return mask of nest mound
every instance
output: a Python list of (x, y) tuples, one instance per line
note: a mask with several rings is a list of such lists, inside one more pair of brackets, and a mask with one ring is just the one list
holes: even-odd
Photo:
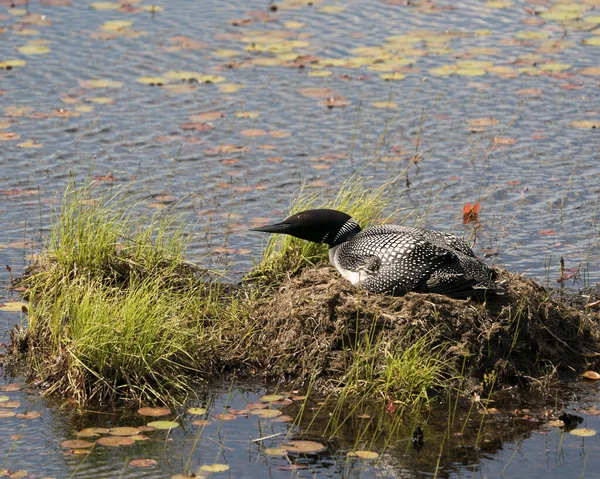
[(459, 370), (468, 379), (479, 382), (487, 375), (493, 374), (496, 386), (546, 377), (558, 371), (582, 372), (579, 368), (585, 364), (585, 352), (595, 351), (600, 339), (597, 318), (552, 297), (548, 291), (533, 281), (509, 272), (497, 270), (507, 290), (504, 296), (491, 298), (485, 303), (453, 299), (435, 294), (409, 293), (400, 298), (356, 291), (329, 266), (307, 268), (279, 286), (278, 290), (259, 301), (251, 311), (252, 322), (258, 325), (250, 341), (255, 346), (245, 351), (246, 357), (272, 377), (315, 380), (321, 388), (338, 383), (348, 369), (349, 351), (377, 336), (374, 368), (384, 369), (387, 351), (407, 348), (427, 334), (432, 347), (439, 347), (448, 366), (447, 377), (455, 376)]

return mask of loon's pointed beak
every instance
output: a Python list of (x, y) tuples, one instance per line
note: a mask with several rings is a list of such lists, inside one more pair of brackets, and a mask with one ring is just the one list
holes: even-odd
[(293, 226), (289, 223), (282, 222), (271, 225), (267, 225), (256, 228), (251, 228), (251, 231), (263, 232), (272, 233), (289, 234), (290, 227)]

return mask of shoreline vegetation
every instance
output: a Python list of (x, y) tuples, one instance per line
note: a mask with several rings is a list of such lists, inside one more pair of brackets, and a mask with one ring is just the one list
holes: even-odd
[[(184, 256), (191, 237), (180, 218), (167, 214), (141, 215), (120, 188), (102, 193), (90, 186), (78, 187), (72, 181), (64, 194), (61, 208), (53, 217), (48, 245), (34, 258), (28, 272), (13, 283), (27, 288), (24, 297), (28, 300), (27, 327), (15, 327), (3, 363), (26, 371), (27, 380), (43, 389), (44, 393), (81, 406), (118, 401), (132, 401), (145, 404), (178, 404), (201, 383), (225, 379), (255, 377), (335, 396), (337, 400), (379, 399), (410, 407), (429, 403), (449, 391), (489, 394), (508, 386), (541, 386), (556, 378), (582, 374), (595, 359), (600, 339), (599, 316), (521, 276), (498, 269), (508, 293), (487, 302), (456, 300), (439, 295), (411, 293), (395, 298), (355, 290), (326, 264), (326, 247), (287, 236), (270, 238), (260, 263), (237, 285), (226, 284), (221, 274), (188, 263)], [(312, 207), (331, 207), (349, 212), (362, 226), (382, 220), (392, 204), (397, 179), (376, 189), (367, 188), (366, 179), (356, 176), (347, 181), (332, 199), (300, 192), (289, 213)], [(395, 209), (389, 216), (414, 222), (419, 220)]]

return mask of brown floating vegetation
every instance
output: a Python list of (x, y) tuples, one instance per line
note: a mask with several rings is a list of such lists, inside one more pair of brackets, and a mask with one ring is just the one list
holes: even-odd
[[(452, 299), (439, 295), (410, 293), (399, 299), (355, 290), (324, 263), (324, 248), (288, 237), (270, 240), (261, 264), (240, 286), (225, 285), (216, 274), (187, 263), (183, 258), (189, 235), (174, 219), (157, 214), (141, 219), (120, 191), (107, 198), (92, 198), (93, 189), (70, 186), (65, 194), (61, 211), (54, 219), (48, 248), (39, 255), (19, 283), (26, 286), (28, 328), (15, 328), (5, 361), (23, 365), (30, 381), (77, 404), (131, 399), (147, 403), (178, 403), (201, 381), (246, 376), (260, 377), (300, 385), (323, 392), (334, 392), (338, 398), (381, 398), (408, 406), (429, 401), (445, 390), (488, 391), (512, 384), (540, 384), (562, 372), (581, 375), (599, 345), (598, 315), (571, 306), (531, 280), (505, 271), (499, 271), (508, 293), (482, 303)], [(394, 183), (371, 191), (358, 178), (352, 178), (332, 200), (299, 196), (294, 206), (295, 210), (314, 205), (343, 208), (364, 224), (379, 218), (391, 199)]]

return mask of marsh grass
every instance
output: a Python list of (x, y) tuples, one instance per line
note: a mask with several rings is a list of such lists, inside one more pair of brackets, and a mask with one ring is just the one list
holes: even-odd
[(151, 402), (180, 396), (189, 390), (190, 378), (200, 377), (210, 366), (213, 343), (203, 333), (207, 324), (216, 324), (209, 319), (225, 304), (220, 282), (211, 279), (216, 275), (186, 262), (183, 255), (189, 241), (188, 232), (181, 226), (182, 218), (139, 214), (140, 207), (121, 187), (101, 192), (92, 185), (80, 187), (71, 182), (64, 194), (60, 211), (53, 215), (50, 239), (46, 249), (36, 258), (24, 280), (31, 306), (28, 314), (27, 357), (36, 378), (50, 384), (47, 393), (65, 394), (79, 404), (126, 398), (134, 398)]
[[(28, 287), (28, 330), (13, 334), (12, 352), (25, 356), (30, 378), (47, 386), (46, 394), (58, 394), (79, 404), (133, 399), (145, 403), (180, 403), (199, 381), (251, 376), (309, 385), (318, 393), (332, 393), (341, 424), (348, 400), (362, 408), (361, 401), (390, 400), (402, 408), (428, 403), (457, 382), (486, 389), (486, 377), (501, 385), (517, 378), (543, 376), (557, 364), (575, 370), (582, 350), (594, 350), (599, 335), (587, 316), (553, 300), (546, 290), (523, 278), (502, 271), (509, 292), (498, 304), (479, 304), (439, 296), (411, 293), (397, 299), (353, 289), (328, 266), (305, 267), (326, 260), (325, 247), (283, 236), (271, 238), (253, 280), (235, 286), (226, 284), (220, 275), (187, 262), (184, 255), (189, 242), (189, 231), (182, 227), (183, 219), (165, 214), (140, 214), (144, 210), (121, 189), (78, 187), (71, 182), (64, 195), (60, 211), (53, 215), (49, 243), (20, 281)], [(399, 212), (396, 191), (398, 178), (378, 188), (367, 188), (368, 180), (356, 174), (332, 198), (302, 191), (291, 212), (317, 206), (344, 209), (364, 226)]]

